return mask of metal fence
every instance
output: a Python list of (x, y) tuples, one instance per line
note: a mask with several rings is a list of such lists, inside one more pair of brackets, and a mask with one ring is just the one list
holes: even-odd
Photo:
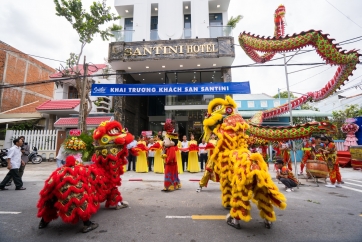
[(23, 136), (25, 137), (25, 142), (27, 142), (31, 150), (34, 146), (40, 151), (50, 151), (55, 152), (56, 148), (57, 136), (57, 130), (7, 130), (6, 132), (6, 136), (4, 146), (4, 148), (9, 148), (13, 145), (12, 141), (16, 138)]

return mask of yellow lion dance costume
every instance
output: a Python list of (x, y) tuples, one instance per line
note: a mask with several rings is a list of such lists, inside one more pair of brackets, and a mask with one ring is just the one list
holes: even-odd
[(260, 215), (264, 220), (265, 228), (271, 228), (271, 222), (276, 220), (273, 205), (282, 209), (286, 208), (285, 198), (271, 179), (266, 163), (263, 159), (262, 155), (258, 153), (251, 153), (248, 149), (247, 141), (248, 135), (244, 132), (250, 127), (236, 110), (237, 106), (235, 102), (231, 97), (227, 96), (226, 99), (217, 98), (211, 101), (208, 106), (208, 113), (203, 122), (205, 134), (204, 139), (208, 140), (212, 132), (216, 134), (219, 140), (210, 159), (214, 162), (214, 172), (220, 176), (220, 186), (222, 193), (222, 205), (225, 207), (231, 207), (230, 211), (226, 219), (228, 224), (240, 230), (240, 220), (247, 222), (251, 219), (250, 212), (251, 208), (250, 199), (254, 202), (260, 211)]

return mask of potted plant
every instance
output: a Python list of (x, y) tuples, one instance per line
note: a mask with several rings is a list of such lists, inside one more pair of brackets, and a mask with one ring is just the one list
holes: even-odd
[(115, 38), (116, 41), (122, 41), (123, 39), (123, 34), (121, 30), (124, 28), (120, 25), (114, 24), (108, 28), (108, 32), (109, 30)]
[(235, 17), (231, 16), (228, 22), (227, 23), (227, 28), (225, 30), (225, 36), (230, 36), (232, 29), (234, 29), (236, 26), (240, 21), (243, 17), (242, 15), (238, 15)]

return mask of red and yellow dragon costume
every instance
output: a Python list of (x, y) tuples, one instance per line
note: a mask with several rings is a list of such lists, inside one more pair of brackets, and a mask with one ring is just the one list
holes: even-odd
[[(285, 7), (281, 4), (275, 12), (274, 23), (275, 21), (275, 26), (274, 37), (268, 38), (257, 36), (244, 32), (239, 35), (239, 43), (247, 55), (253, 60), (258, 63), (264, 63), (272, 59), (276, 53), (283, 53), (303, 48), (309, 46), (313, 46), (316, 50), (316, 51), (327, 64), (339, 66), (338, 67), (335, 74), (327, 84), (320, 90), (308, 93), (291, 101), (291, 109), (295, 108), (309, 101), (319, 101), (326, 98), (338, 89), (348, 80), (359, 61), (359, 56), (362, 56), (355, 50), (347, 51), (341, 49), (338, 45), (333, 43), (333, 39), (328, 38), (328, 34), (323, 34), (319, 31), (311, 30), (290, 36), (284, 36), (284, 28), (285, 24), (284, 20), (285, 12)], [(289, 111), (289, 102), (278, 107), (262, 112), (262, 119), (267, 118), (271, 118)], [(265, 53), (264, 55), (259, 55), (257, 51)]]
[(92, 158), (93, 164), (89, 165), (76, 165), (74, 157), (68, 157), (65, 166), (56, 169), (45, 182), (44, 188), (40, 191), (40, 199), (37, 205), (38, 209), (38, 215), (46, 224), (60, 216), (64, 222), (75, 224), (80, 220), (85, 221), (89, 220), (92, 215), (97, 212), (102, 202), (106, 202), (105, 207), (115, 206), (119, 209), (127, 206), (127, 204), (122, 202), (122, 197), (118, 189), (121, 184), (121, 180), (120, 176), (124, 173), (123, 167), (127, 162), (126, 158), (128, 154), (126, 145), (133, 141), (133, 136), (122, 128), (121, 124), (115, 121), (108, 121), (102, 123), (94, 132), (93, 137), (95, 141), (95, 153)]

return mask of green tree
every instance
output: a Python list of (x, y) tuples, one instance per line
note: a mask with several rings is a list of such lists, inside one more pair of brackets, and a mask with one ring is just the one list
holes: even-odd
[[(273, 98), (279, 98), (279, 94), (280, 94), (280, 98), (288, 98), (288, 91), (283, 91), (285, 92), (281, 92), (279, 93), (274, 95)], [(290, 93), (290, 98), (293, 99), (297, 97), (291, 92)]]
[[(294, 117), (293, 120), (293, 124), (303, 124), (308, 122), (317, 121), (324, 121), (329, 118), (325, 117), (318, 117), (314, 118), (302, 117)], [(320, 111), (318, 108), (314, 107), (308, 103), (305, 103), (301, 105), (301, 110), (305, 110)]]
[(346, 135), (341, 130), (341, 128), (347, 118), (352, 118), (360, 116), (362, 116), (362, 107), (356, 104), (352, 105), (348, 105), (344, 110), (334, 111), (332, 113), (332, 118), (331, 122), (337, 127), (337, 133), (336, 133), (334, 138), (337, 139), (345, 139)]
[[(89, 96), (89, 92), (91, 85), (89, 79), (84, 77), (83, 81), (85, 85), (81, 85), (81, 77), (78, 65), (82, 56), (83, 50), (85, 46), (93, 41), (95, 35), (99, 34), (103, 41), (109, 40), (109, 37), (113, 36), (110, 32), (110, 28), (101, 29), (102, 25), (108, 22), (120, 19), (120, 17), (109, 12), (111, 8), (106, 6), (106, 0), (101, 3), (99, 2), (93, 2), (88, 13), (83, 7), (81, 0), (54, 0), (56, 12), (57, 16), (65, 17), (67, 21), (72, 24), (73, 29), (78, 33), (80, 45), (81, 43), (79, 54), (77, 55), (73, 53), (70, 54), (70, 59), (67, 60), (68, 68), (64, 68), (64, 72), (62, 72), (64, 76), (73, 76), (75, 80), (78, 93), (78, 95), (81, 99), (80, 116), (78, 126), (84, 133), (86, 130), (86, 125), (85, 121), (87, 116), (91, 110), (92, 106), (92, 103)], [(73, 66), (75, 66), (75, 70), (73, 70)], [(71, 71), (67, 72), (70, 68)]]

